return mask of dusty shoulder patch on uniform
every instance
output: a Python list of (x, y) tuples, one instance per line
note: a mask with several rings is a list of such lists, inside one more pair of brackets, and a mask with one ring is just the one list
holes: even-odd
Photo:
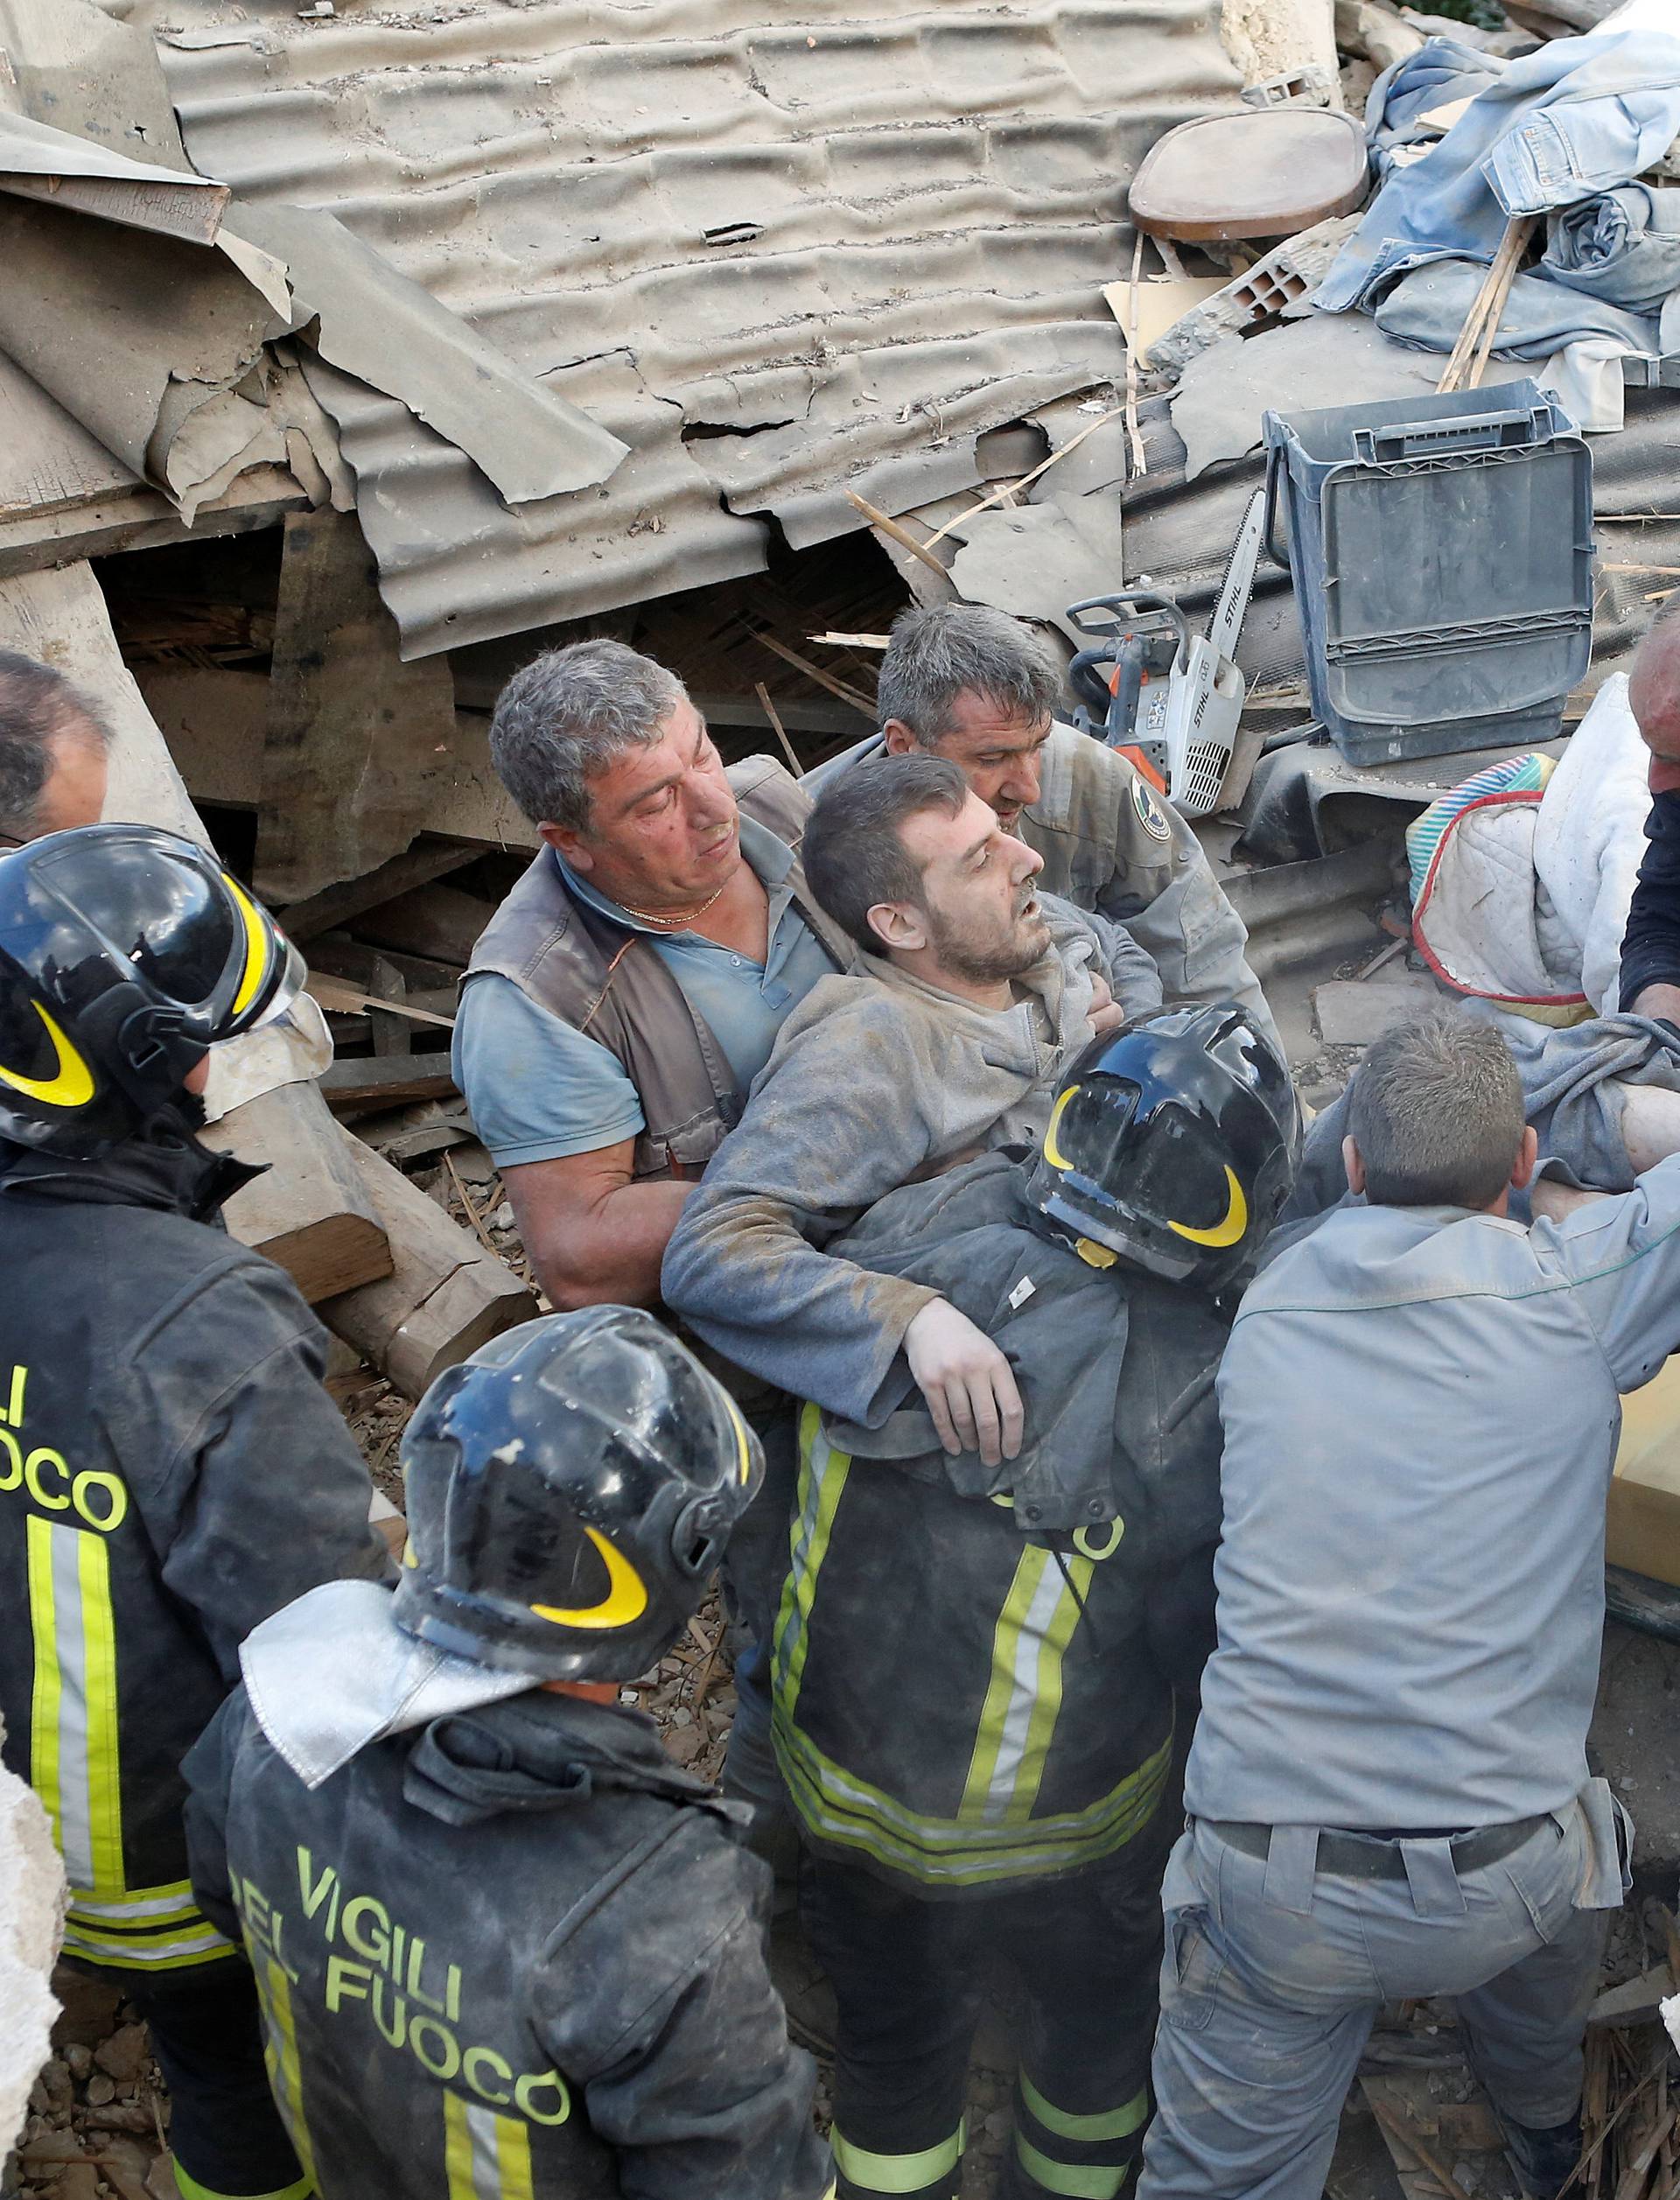
[(1131, 791), (1132, 801), (1139, 823), (1151, 836), (1165, 843), (1171, 836), (1170, 821), (1145, 780), (1138, 774), (1134, 778)]

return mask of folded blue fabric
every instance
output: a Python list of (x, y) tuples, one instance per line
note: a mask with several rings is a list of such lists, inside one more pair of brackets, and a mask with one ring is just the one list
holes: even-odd
[(1361, 224), (1333, 265), (1314, 302), (1323, 311), (1343, 311), (1369, 303), (1373, 291), (1408, 270), (1448, 256), (1491, 262), (1508, 216), (1566, 206), (1622, 185), (1662, 157), (1680, 130), (1680, 39), (1647, 31), (1553, 41), (1490, 74), (1491, 59), (1447, 39), (1433, 39), (1383, 78), (1376, 130), (1400, 133), (1452, 94), (1446, 88), (1455, 80), (1487, 74), (1468, 110), (1423, 158), (1390, 172)]
[(1543, 269), (1550, 279), (1641, 314), (1658, 314), (1665, 299), (1680, 286), (1680, 191), (1656, 190), (1636, 182), (1589, 199), (1551, 216)]
[[(1584, 336), (1607, 334), (1634, 352), (1655, 353), (1659, 347), (1656, 319), (1643, 318), (1585, 291), (1525, 272), (1514, 277), (1494, 342), (1495, 355), (1541, 361)], [(1401, 276), (1374, 305), (1374, 317), (1383, 334), (1416, 348), (1451, 353), (1486, 272), (1480, 262), (1442, 258)]]

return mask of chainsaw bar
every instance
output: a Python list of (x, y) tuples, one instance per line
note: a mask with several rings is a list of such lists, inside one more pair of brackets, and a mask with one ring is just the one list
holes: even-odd
[(1260, 550), (1264, 525), (1264, 491), (1255, 491), (1237, 533), (1208, 631), (1208, 640), (1219, 656), (1232, 660), (1247, 611)]

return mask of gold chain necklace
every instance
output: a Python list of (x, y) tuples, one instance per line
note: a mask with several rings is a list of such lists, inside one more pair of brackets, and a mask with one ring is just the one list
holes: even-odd
[(688, 926), (713, 906), (731, 882), (727, 878), (706, 900), (690, 911), (675, 914), (646, 912), (622, 902), (619, 906), (628, 914), (645, 923), (677, 928)]

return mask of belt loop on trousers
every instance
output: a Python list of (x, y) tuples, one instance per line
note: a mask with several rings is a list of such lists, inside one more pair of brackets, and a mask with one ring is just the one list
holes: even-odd
[(1293, 1914), (1306, 1915), (1312, 1909), (1320, 1829), (1312, 1825), (1278, 1825), (1271, 1827), (1263, 1895), (1267, 1902)]
[(1404, 1839), (1398, 1844), (1415, 1910), (1420, 1917), (1445, 1917), (1463, 1916), (1466, 1907), (1448, 1839)]

